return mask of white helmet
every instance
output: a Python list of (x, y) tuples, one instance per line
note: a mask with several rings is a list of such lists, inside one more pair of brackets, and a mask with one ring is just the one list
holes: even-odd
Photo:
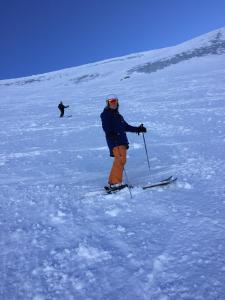
[(107, 94), (106, 100), (115, 99), (117, 99), (118, 101), (118, 99), (117, 95), (113, 94), (109, 94), (108, 96)]
[(109, 94), (106, 98), (106, 103), (108, 107), (110, 100), (117, 100), (117, 104), (119, 104), (119, 100), (117, 96), (118, 95), (113, 94)]

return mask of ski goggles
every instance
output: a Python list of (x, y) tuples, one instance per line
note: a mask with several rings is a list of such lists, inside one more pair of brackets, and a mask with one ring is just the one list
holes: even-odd
[(113, 105), (118, 104), (118, 99), (114, 98), (106, 100), (108, 101), (108, 103)]

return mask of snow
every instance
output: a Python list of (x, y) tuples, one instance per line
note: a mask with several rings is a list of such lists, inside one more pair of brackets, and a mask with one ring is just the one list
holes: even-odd
[[(207, 47), (219, 32), (224, 40), (224, 28), (174, 47), (137, 54), (60, 71), (20, 79), (0, 81), (1, 114), (0, 143), (0, 247), (0, 299), (30, 299), (34, 300), (67, 299), (136, 299), (166, 300), (183, 299), (225, 299), (224, 281), (225, 277), (225, 186), (224, 182), (225, 164), (225, 137), (224, 133), (225, 119), (225, 53), (210, 54), (185, 60), (151, 73), (132, 72), (129, 78), (124, 79), (127, 71), (139, 65), (202, 47)], [(105, 97), (111, 93), (118, 94), (120, 101), (120, 111), (128, 122), (134, 125), (144, 124), (149, 131), (145, 136), (150, 158), (151, 175), (148, 170), (142, 136), (129, 133), (130, 147), (126, 168), (129, 183), (138, 185), (153, 182), (172, 174), (178, 177), (177, 182), (167, 187), (143, 190), (139, 187), (132, 189), (132, 200), (127, 189), (116, 194), (104, 196), (101, 189), (105, 184), (112, 163), (102, 130), (99, 116), (105, 105)], [(71, 106), (64, 115), (73, 117), (60, 119), (57, 107), (60, 100)]]

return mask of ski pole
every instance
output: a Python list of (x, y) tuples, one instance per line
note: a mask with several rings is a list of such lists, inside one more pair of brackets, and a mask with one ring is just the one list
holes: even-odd
[[(151, 176), (150, 164), (149, 159), (148, 152), (146, 144), (145, 135), (144, 137), (144, 132), (142, 132), (143, 139), (145, 148), (146, 156), (148, 165), (149, 173)], [(140, 125), (143, 127), (143, 124)]]
[(128, 187), (128, 188), (130, 195), (131, 200), (133, 197), (132, 196), (131, 189), (128, 178), (127, 173), (125, 167), (123, 168), (125, 177)]
[[(129, 183), (128, 176), (124, 165), (123, 168), (123, 169), (125, 177), (126, 182), (127, 182), (128, 188), (130, 195), (131, 200), (133, 197), (132, 196), (131, 189)], [(119, 157), (121, 164), (122, 164), (120, 152), (120, 150), (118, 146)]]

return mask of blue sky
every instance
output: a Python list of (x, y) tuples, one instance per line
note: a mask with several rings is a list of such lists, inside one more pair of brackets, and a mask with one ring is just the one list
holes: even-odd
[(0, 79), (12, 78), (37, 74), (97, 61), (108, 58), (174, 45), (215, 29), (225, 26), (225, 0), (109, 0), (0, 0)]

